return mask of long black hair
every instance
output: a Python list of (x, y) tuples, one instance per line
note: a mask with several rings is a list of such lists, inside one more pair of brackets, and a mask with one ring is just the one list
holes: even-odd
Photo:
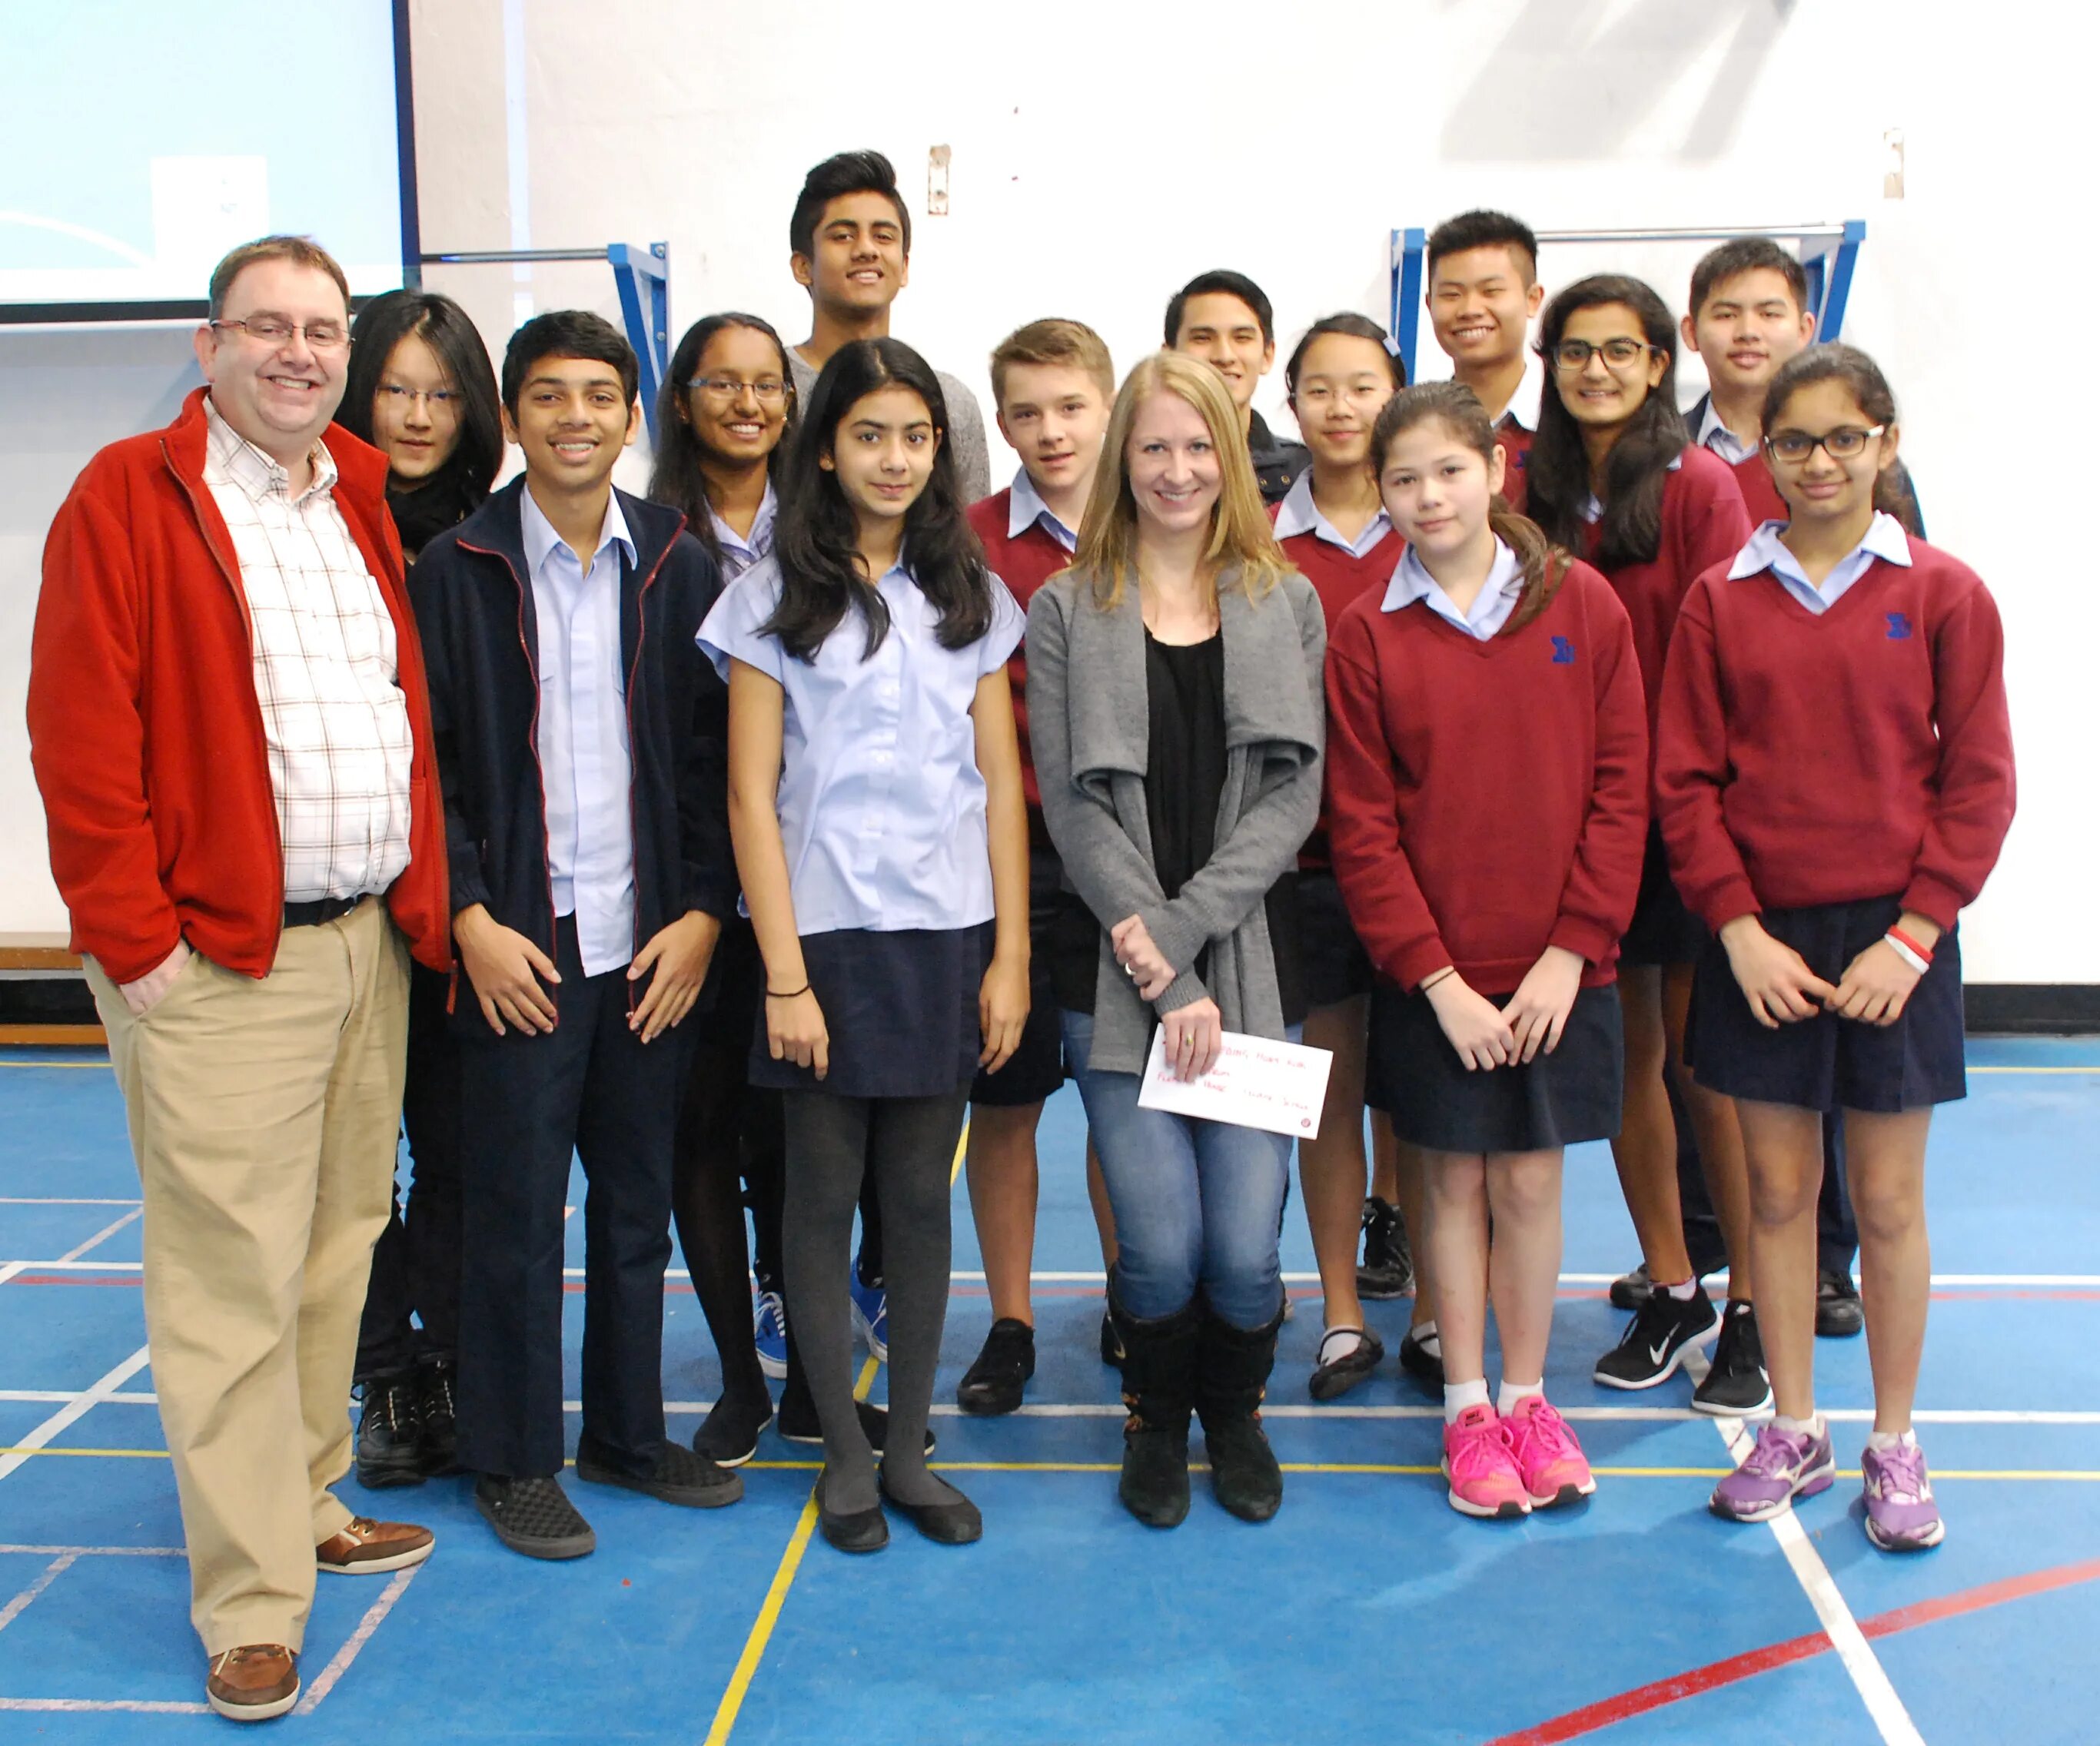
[(457, 302), (438, 292), (403, 289), (386, 293), (365, 305), (352, 324), (353, 342), (338, 421), (361, 440), (373, 442), (375, 396), (397, 343), (412, 334), (432, 348), (461, 396), (457, 443), (449, 456), (427, 479), (412, 487), (397, 485), (390, 475), (386, 496), (405, 549), (417, 553), (439, 533), (457, 524), (487, 500), (505, 451), (495, 374), (483, 342), (471, 320)]
[(1666, 305), (1647, 283), (1624, 275), (1599, 275), (1580, 280), (1555, 295), (1544, 309), (1538, 349), (1551, 381), (1542, 398), (1538, 427), (1525, 465), (1526, 512), (1555, 542), (1575, 551), (1584, 550), (1590, 529), (1582, 510), (1591, 494), (1590, 466), (1580, 425), (1560, 397), (1554, 359), (1569, 319), (1581, 310), (1617, 304), (1633, 311), (1648, 344), (1665, 359), (1662, 376), (1615, 441), (1607, 461), (1595, 561), (1604, 569), (1652, 561), (1660, 549), (1667, 466), (1687, 447), (1687, 434), (1676, 398), (1677, 330)]
[[(1769, 386), (1762, 414), (1762, 430), (1768, 434), (1776, 430), (1793, 394), (1818, 381), (1836, 381), (1846, 387), (1871, 424), (1892, 428), (1898, 423), (1896, 402), (1886, 376), (1871, 356), (1859, 348), (1834, 342), (1810, 346), (1779, 368)], [(1899, 462), (1877, 472), (1873, 487), (1873, 508), (1895, 518), (1910, 534), (1922, 538), (1921, 518), (1906, 470)]]
[(818, 465), (820, 457), (834, 455), (837, 430), (862, 398), (892, 385), (911, 390), (924, 401), (939, 439), (927, 486), (906, 513), (900, 557), (921, 593), (940, 614), (936, 635), (943, 648), (959, 649), (982, 637), (991, 626), (992, 598), (982, 547), (964, 516), (951, 445), (945, 399), (933, 371), (914, 350), (893, 338), (851, 342), (833, 354), (818, 378), (778, 488), (780, 503), (774, 555), (782, 571), (782, 597), (762, 631), (778, 637), (789, 653), (809, 663), (850, 609), (860, 612), (865, 626), (864, 660), (878, 650), (890, 628), (887, 606), (858, 567), (858, 522), (836, 473)]
[(779, 354), (780, 375), (786, 400), (785, 423), (774, 453), (788, 452), (797, 430), (797, 407), (794, 379), (787, 347), (774, 328), (761, 318), (744, 312), (726, 311), (705, 316), (688, 328), (673, 353), (660, 392), (657, 424), (659, 438), (647, 493), (651, 500), (682, 510), (689, 529), (717, 562), (722, 556), (700, 463), (705, 448), (690, 417), (690, 382), (712, 339), (723, 330), (738, 327), (757, 332), (770, 341)]
[(1328, 335), (1342, 335), (1368, 340), (1379, 346), (1385, 355), (1388, 370), (1396, 391), (1408, 386), (1405, 365), (1394, 342), (1379, 323), (1355, 311), (1343, 311), (1317, 320), (1304, 333), (1284, 366), (1287, 395), (1295, 403), (1298, 379), (1306, 354), (1318, 338)]

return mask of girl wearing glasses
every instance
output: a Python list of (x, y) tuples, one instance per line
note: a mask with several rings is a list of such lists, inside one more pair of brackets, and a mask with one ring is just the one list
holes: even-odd
[[(1688, 442), (1676, 401), (1676, 325), (1658, 294), (1638, 279), (1600, 275), (1572, 284), (1547, 304), (1539, 346), (1551, 378), (1528, 463), (1528, 512), (1551, 539), (1594, 562), (1611, 583), (1631, 619), (1652, 734), (1668, 645), (1685, 591), (1703, 571), (1732, 558), (1750, 531), (1740, 487), (1725, 461)], [(1621, 950), (1621, 992), (1626, 1052), (1625, 1109), (1613, 1154), (1653, 1291), (1593, 1371), (1597, 1382), (1633, 1391), (1661, 1385), (1699, 1347), (1719, 1338), (1710, 1369), (1692, 1396), (1695, 1408), (1718, 1414), (1758, 1411), (1769, 1400), (1750, 1299), (1748, 1259), (1733, 1256), (1728, 1309), (1718, 1316), (1696, 1276), (1683, 1237), (1677, 1175), (1678, 1137), (1666, 1070), (1682, 1096), (1718, 1207), (1741, 1206), (1746, 1197), (1740, 1135), (1727, 1101), (1692, 1083), (1682, 1065), (1685, 1017), (1705, 931), (1672, 884), (1659, 834), (1651, 827), (1639, 902)]]
[(1884, 1551), (1920, 1550), (1944, 1533), (1911, 1421), (1930, 1284), (1921, 1177), (1932, 1105), (1965, 1096), (1961, 977), (1956, 922), (1993, 866), (2014, 812), (2014, 780), (1997, 608), (1970, 569), (1904, 531), (1890, 514), (1898, 441), (1894, 399), (1878, 368), (1854, 347), (1825, 344), (1798, 355), (1774, 376), (1764, 407), (1765, 449), (1791, 520), (1762, 526), (1732, 562), (1702, 575), (1686, 597), (1663, 690), (1656, 793), (1672, 869), (1689, 902), (1715, 934), (1701, 955), (1692, 1004), (1691, 1052), (1699, 1083), (1736, 1100), (1749, 1165), (1756, 1291), (1778, 1413), (1710, 1501), (1717, 1515), (1764, 1521), (1834, 1482), (1832, 1440), (1812, 1399), (1817, 1204), (1824, 1113), (1842, 1111), (1875, 1391), (1875, 1421), (1862, 1458), (1866, 1533)]
[[(445, 1014), (449, 979), (419, 964), (412, 968), (403, 1115), (413, 1167), (410, 1188), (375, 1245), (354, 1377), (363, 1399), (355, 1457), (360, 1483), (369, 1488), (413, 1485), (452, 1466), (455, 1446), (453, 1382), (457, 1353), (461, 1232), (457, 1067)], [(479, 331), (458, 303), (436, 292), (399, 290), (375, 298), (356, 316), (338, 422), (383, 452), (390, 465), (385, 494), (409, 562), (439, 533), (461, 522), (487, 499), (504, 456), (496, 381)]]

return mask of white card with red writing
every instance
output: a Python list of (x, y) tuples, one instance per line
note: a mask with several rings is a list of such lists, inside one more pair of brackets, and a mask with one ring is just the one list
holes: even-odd
[(1317, 1139), (1332, 1056), (1330, 1051), (1225, 1031), (1219, 1057), (1207, 1074), (1186, 1082), (1169, 1073), (1163, 1052), (1164, 1026), (1155, 1030), (1138, 1100), (1140, 1107), (1255, 1128), (1303, 1140)]

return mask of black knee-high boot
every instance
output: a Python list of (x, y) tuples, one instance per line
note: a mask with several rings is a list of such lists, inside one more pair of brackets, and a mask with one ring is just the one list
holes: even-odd
[(1141, 1522), (1156, 1528), (1176, 1528), (1185, 1519), (1190, 1504), (1188, 1446), (1201, 1311), (1194, 1301), (1167, 1316), (1149, 1320), (1134, 1317), (1116, 1303), (1112, 1287), (1110, 1310), (1123, 1345), (1123, 1398), (1128, 1412), (1118, 1494), (1124, 1506)]
[(1268, 1521), (1281, 1506), (1283, 1476), (1260, 1422), (1259, 1409), (1273, 1366), (1282, 1315), (1281, 1309), (1264, 1326), (1252, 1329), (1237, 1329), (1206, 1311), (1196, 1348), (1195, 1404), (1204, 1428), (1214, 1492), (1223, 1508), (1244, 1520)]

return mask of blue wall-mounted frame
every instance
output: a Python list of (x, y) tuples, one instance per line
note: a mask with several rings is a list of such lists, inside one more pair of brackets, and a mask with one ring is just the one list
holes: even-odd
[[(1740, 227), (1538, 231), (1539, 244), (1598, 244), (1671, 241), (1718, 243), (1738, 237), (1758, 236), (1794, 244), (1808, 276), (1811, 308), (1815, 315), (1818, 342), (1837, 339), (1841, 331), (1860, 247), (1867, 231), (1864, 221), (1854, 219), (1835, 224)], [(1420, 227), (1392, 229), (1389, 243), (1389, 328), (1396, 340), (1410, 382), (1416, 380), (1419, 322), (1423, 304), (1427, 232)]]

